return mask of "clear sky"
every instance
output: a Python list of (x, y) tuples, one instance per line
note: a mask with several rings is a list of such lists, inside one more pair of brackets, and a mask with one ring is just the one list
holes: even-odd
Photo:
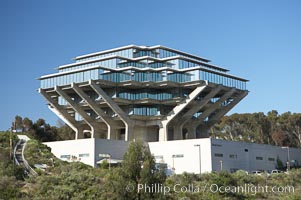
[(125, 45), (133, 44), (150, 46), (159, 44), (211, 59), (212, 63), (230, 69), (230, 73), (250, 80), (248, 87), (250, 93), (242, 102), (233, 109), (230, 113), (265, 112), (275, 109), (282, 113), (287, 111), (296, 112), (301, 112), (301, 11), (301, 1), (285, 0), (281, 1), (273, 0), (252, 0), (247, 1), (235, 0), (182, 0), (154, 0), (150, 1), (136, 0), (102, 0), (95, 1), (65, 0), (34, 1), (0, 0), (0, 58), (1, 70), (0, 89), (1, 93), (0, 104), (0, 130), (8, 130), (15, 115), (26, 116), (34, 120), (43, 118), (52, 125), (56, 125), (57, 119), (56, 115), (49, 111), (43, 98), (36, 90), (39, 86), (39, 81), (35, 79), (42, 75), (57, 72), (53, 69), (59, 65), (71, 63), (71, 59), (76, 56)]

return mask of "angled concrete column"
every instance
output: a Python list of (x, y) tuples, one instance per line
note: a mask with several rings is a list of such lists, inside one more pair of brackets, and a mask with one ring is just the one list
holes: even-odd
[(83, 117), (84, 121), (90, 126), (91, 130), (91, 138), (94, 138), (94, 134), (96, 130), (94, 129), (98, 126), (97, 125), (89, 115), (82, 109), (80, 105), (79, 105), (70, 98), (60, 87), (56, 86), (55, 89), (56, 92), (63, 97), (76, 112)]
[(222, 117), (228, 112), (244, 98), (248, 93), (248, 91), (245, 91), (243, 92), (236, 97), (235, 97), (233, 101), (226, 106), (222, 108), (222, 109), (209, 119), (209, 124), (213, 124), (220, 120), (221, 116)]
[[(186, 124), (186, 127), (195, 129), (201, 124), (205, 122), (203, 120), (206, 118), (213, 112), (221, 106), (221, 102), (222, 103), (230, 97), (236, 90), (237, 89), (233, 88), (231, 90), (227, 92), (216, 102), (208, 108), (196, 119), (192, 121), (188, 124)], [(194, 134), (196, 137), (196, 130), (195, 133), (189, 132), (188, 136), (189, 135), (193, 136)]]
[(222, 86), (220, 85), (214, 89), (205, 96), (202, 100), (197, 102), (183, 115), (175, 122), (174, 133), (175, 138), (179, 139), (183, 139), (182, 133), (183, 127), (187, 121), (191, 119), (193, 115), (205, 106), (207, 105), (211, 98), (212, 98), (221, 90)]
[(218, 108), (220, 107), (222, 103), (230, 97), (231, 97), (231, 96), (236, 90), (237, 89), (233, 88), (231, 90), (227, 92), (216, 102), (207, 109), (198, 117), (196, 122), (192, 124), (192, 125), (196, 127), (201, 123), (202, 123), (204, 119), (205, 119), (213, 112)]
[(74, 91), (84, 100), (86, 101), (86, 102), (89, 106), (102, 120), (107, 126), (108, 130), (107, 139), (115, 139), (118, 137), (116, 136), (111, 136), (117, 131), (113, 128), (116, 127), (116, 123), (109, 117), (105, 114), (103, 110), (89, 97), (77, 84), (73, 83), (72, 82), (71, 86)]
[(78, 135), (83, 133), (80, 132), (82, 131), (79, 127), (78, 122), (72, 117), (68, 114), (66, 110), (53, 99), (51, 97), (44, 89), (40, 88), (39, 89), (39, 93), (48, 101), (50, 105), (48, 106), (51, 111), (53, 112), (68, 125), (71, 129), (75, 131), (75, 139), (78, 139)]
[[(236, 91), (238, 91), (234, 88), (233, 88), (222, 96), (218, 101), (211, 106), (195, 120), (189, 123), (188, 127), (193, 127), (196, 129), (199, 125), (203, 124), (205, 125), (203, 120), (216, 110), (220, 108), (221, 108), (221, 104), (230, 97)], [(242, 99), (247, 95), (248, 91), (244, 91), (243, 93), (234, 99), (234, 101), (229, 104), (227, 108), (227, 106), (223, 108), (215, 115), (217, 117), (210, 118), (206, 125), (208, 129), (218, 120), (231, 109)], [(231, 107), (230, 105), (231, 103)]]
[(199, 86), (190, 93), (185, 101), (178, 105), (173, 108), (172, 111), (170, 111), (166, 117), (167, 118), (160, 123), (162, 124), (159, 130), (159, 137), (160, 141), (164, 141), (168, 140), (168, 125), (172, 119), (173, 120), (188, 104), (190, 104), (208, 85), (208, 83), (206, 83), (206, 85)]
[(100, 96), (103, 98), (103, 99), (107, 104), (120, 118), (124, 123), (125, 125), (125, 140), (128, 141), (132, 139), (133, 137), (133, 131), (134, 123), (128, 116), (114, 101), (114, 100), (107, 95), (93, 80), (90, 80), (89, 83), (90, 87)]

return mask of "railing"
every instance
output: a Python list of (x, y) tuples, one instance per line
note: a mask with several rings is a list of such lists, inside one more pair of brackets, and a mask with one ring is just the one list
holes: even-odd
[(28, 141), (26, 141), (23, 146), (22, 151), (22, 159), (25, 167), (29, 172), (31, 175), (36, 176), (39, 174), (33, 169), (31, 167), (28, 163), (24, 156), (24, 152), (27, 142)]
[[(16, 164), (21, 166), (24, 170), (26, 174), (35, 176), (39, 174), (35, 171), (35, 170), (31, 168), (24, 156), (24, 153), (27, 141), (25, 141), (24, 145), (23, 143), (23, 147), (22, 144), (22, 142), (25, 140), (20, 139), (17, 143), (14, 148), (14, 160)], [(22, 158), (18, 157), (17, 158), (17, 154), (19, 155), (21, 153), (17, 153), (17, 150), (20, 146), (21, 149), (21, 145), (22, 146), (21, 157)]]
[(14, 159), (16, 164), (19, 165), (20, 165), (20, 164), (17, 158), (16, 159), (16, 155), (17, 147), (21, 144), (22, 140), (20, 139), (17, 143), (14, 148)]

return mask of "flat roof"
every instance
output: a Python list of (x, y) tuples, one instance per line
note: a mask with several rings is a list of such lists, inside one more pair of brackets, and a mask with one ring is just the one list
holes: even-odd
[(204, 58), (191, 54), (181, 51), (177, 50), (167, 47), (160, 45), (150, 46), (143, 46), (133, 45), (134, 44), (120, 47), (107, 50), (97, 52), (83, 55), (75, 57), (74, 59), (77, 60), (94, 56), (100, 55), (117, 51), (134, 48), (143, 50), (147, 50), (162, 49), (185, 55), (186, 56), (188, 56), (198, 60), (202, 60), (204, 62), (210, 62), (210, 60), (205, 58)]
[(223, 68), (212, 64), (206, 63), (208, 62), (197, 61), (190, 58), (184, 57), (180, 55), (167, 57), (165, 58), (156, 58), (148, 56), (144, 56), (135, 58), (128, 58), (116, 55), (112, 55), (108, 56), (100, 58), (88, 60), (87, 61), (71, 63), (71, 64), (62, 65), (55, 69), (62, 69), (77, 66), (85, 64), (93, 63), (94, 62), (107, 60), (117, 58), (130, 61), (139, 61), (148, 59), (151, 60), (159, 62), (166, 62), (172, 60), (179, 59), (188, 61), (200, 64), (200, 65), (204, 65), (212, 68), (218, 70), (225, 72), (228, 72), (229, 70)]

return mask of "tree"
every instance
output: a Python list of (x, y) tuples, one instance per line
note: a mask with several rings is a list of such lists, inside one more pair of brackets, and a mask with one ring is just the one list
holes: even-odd
[(31, 120), (27, 117), (25, 117), (22, 122), (24, 130), (25, 131), (27, 132), (33, 128), (33, 124), (32, 120)]
[(34, 123), (39, 127), (41, 127), (45, 125), (45, 120), (40, 118), (41, 119), (39, 119)]
[(288, 141), (288, 137), (286, 133), (285, 132), (281, 130), (279, 130), (275, 131), (272, 135), (272, 137), (273, 139), (276, 144), (277, 145), (282, 146), (286, 145)]
[(16, 115), (13, 123), (12, 121), (12, 127), (14, 130), (18, 130), (23, 131), (23, 126), (22, 117), (17, 115), (17, 117)]
[(144, 147), (143, 143), (139, 142), (132, 142), (130, 143), (127, 151), (124, 156), (124, 159), (120, 168), (113, 169), (108, 178), (107, 187), (106, 185), (107, 195), (109, 194), (111, 199), (157, 199), (161, 194), (154, 191), (138, 191), (138, 185), (142, 186), (143, 185), (151, 187), (156, 184), (163, 184), (166, 177), (164, 173), (166, 171), (163, 169), (158, 169), (155, 162), (154, 158), (151, 154), (148, 148)]

